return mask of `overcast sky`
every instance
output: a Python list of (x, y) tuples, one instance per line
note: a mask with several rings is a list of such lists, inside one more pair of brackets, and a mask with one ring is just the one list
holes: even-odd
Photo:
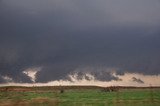
[(117, 78), (109, 74), (114, 70), (119, 76), (127, 72), (132, 73), (140, 73), (146, 75), (160, 75), (160, 1), (158, 0), (0, 0), (0, 83), (5, 83), (7, 78), (11, 78), (15, 82), (34, 82), (25, 72), (37, 71), (35, 82), (45, 82), (67, 78), (66, 75), (77, 72), (80, 76), (87, 72), (91, 72), (98, 80), (107, 81), (115, 79)]

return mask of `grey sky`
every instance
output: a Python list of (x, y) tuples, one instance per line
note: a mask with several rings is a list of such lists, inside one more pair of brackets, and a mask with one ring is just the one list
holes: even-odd
[[(37, 72), (37, 82), (44, 82), (64, 78), (67, 74), (76, 70), (84, 72), (88, 71), (93, 71), (99, 80), (106, 80), (115, 79), (108, 75), (101, 77), (95, 73), (105, 72), (109, 74), (111, 68), (115, 68), (118, 74), (126, 72), (148, 74), (152, 74), (156, 75), (160, 73), (160, 33), (160, 0), (85, 0), (14, 0), (0, 0), (0, 76), (9, 76), (16, 82), (33, 82), (22, 72), (28, 68), (41, 67), (41, 71)], [(88, 70), (84, 67), (92, 67)], [(0, 78), (0, 82), (4, 82), (2, 78)]]

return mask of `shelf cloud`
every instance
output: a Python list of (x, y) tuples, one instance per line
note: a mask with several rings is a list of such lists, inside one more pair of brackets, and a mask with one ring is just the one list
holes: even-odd
[[(93, 76), (97, 81), (108, 82), (115, 81), (119, 82), (124, 79), (117, 76), (124, 76), (128, 73), (133, 75), (137, 74), (145, 76), (159, 76), (160, 72), (160, 29), (160, 16), (159, 12), (160, 8), (160, 0), (136, 0), (132, 1), (128, 0), (120, 0), (122, 1), (113, 0), (68, 0), (0, 0), (0, 83), (31, 83), (47, 83), (51, 81), (67, 80), (72, 82), (73, 78), (66, 75), (78, 74), (77, 78), (82, 79), (86, 78), (89, 82), (93, 80)], [(145, 80), (136, 76), (132, 76), (130, 80), (134, 83), (139, 84), (145, 84)], [(149, 83), (154, 82), (150, 77), (145, 77), (150, 79)], [(114, 72), (116, 76), (113, 75)]]

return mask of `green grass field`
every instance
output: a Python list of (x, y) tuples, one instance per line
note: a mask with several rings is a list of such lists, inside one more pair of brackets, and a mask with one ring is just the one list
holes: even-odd
[(104, 92), (99, 89), (66, 89), (68, 90), (64, 90), (64, 93), (60, 93), (59, 90), (48, 90), (42, 91), (44, 90), (26, 91), (21, 92), (17, 91), (1, 91), (0, 94), (0, 106), (47, 106), (160, 106), (160, 89), (120, 89), (119, 91), (115, 92)]

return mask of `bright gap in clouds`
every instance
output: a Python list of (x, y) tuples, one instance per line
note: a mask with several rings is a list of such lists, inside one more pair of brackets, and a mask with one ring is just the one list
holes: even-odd
[[(71, 86), (75, 85), (82, 86), (91, 86), (89, 85), (96, 86), (100, 86), (104, 87), (111, 86), (130, 86), (143, 87), (147, 87), (152, 85), (153, 86), (160, 86), (160, 75), (145, 75), (137, 73), (126, 73), (123, 75), (117, 75), (116, 73), (112, 73), (113, 76), (118, 77), (119, 80), (103, 81), (98, 80), (92, 75), (88, 73), (81, 79), (79, 79), (77, 73), (70, 75), (67, 76), (72, 80), (58, 80), (50, 81), (46, 83), (16, 83), (12, 83), (0, 84), (0, 86), (61, 86)], [(35, 82), (36, 74), (37, 71), (31, 71), (27, 70), (29, 71), (25, 71), (26, 75), (30, 76), (33, 82)]]
[(9, 83), (10, 82), (14, 82), (12, 78), (6, 75), (7, 76), (1, 76), (4, 81)]
[(32, 82), (36, 82), (36, 76), (37, 72), (38, 72), (42, 69), (39, 67), (37, 68), (29, 68), (23, 71), (23, 73), (29, 77)]

